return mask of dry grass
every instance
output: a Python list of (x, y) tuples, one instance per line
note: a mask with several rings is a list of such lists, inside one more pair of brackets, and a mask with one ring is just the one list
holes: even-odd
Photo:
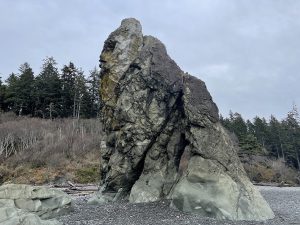
[[(88, 182), (96, 181), (99, 173), (98, 169), (99, 165), (100, 149), (102, 130), (100, 122), (96, 119), (82, 120), (65, 119), (57, 120), (45, 120), (36, 118), (16, 117), (12, 115), (2, 115), (0, 118), (0, 183), (6, 181), (21, 183), (34, 183), (39, 184), (52, 182), (57, 180), (61, 181), (65, 179), (76, 181), (90, 181)], [(89, 179), (79, 176), (90, 177)], [(90, 174), (93, 170), (93, 175)]]
[[(89, 183), (98, 182), (100, 177), (99, 166), (99, 161), (101, 150), (101, 143), (103, 135), (101, 124), (97, 119), (79, 120), (68, 119), (52, 120), (54, 121), (35, 118), (17, 117), (14, 114), (9, 113), (5, 114), (0, 114), (0, 184), (5, 182), (37, 184), (52, 183), (50, 182), (61, 183), (66, 182), (67, 180), (80, 183)], [(258, 156), (252, 156), (249, 158), (242, 158), (245, 168), (251, 180), (257, 182), (272, 182), (281, 183), (300, 184), (300, 175), (294, 169), (287, 167), (283, 160), (273, 160), (266, 157)]]
[(295, 169), (288, 167), (285, 163), (283, 159), (269, 159), (265, 157), (253, 157), (250, 159), (248, 159), (244, 161), (244, 167), (248, 175), (251, 180), (257, 182), (280, 183), (284, 183), (293, 185), (296, 184), (300, 184), (300, 179), (299, 181), (300, 174)]

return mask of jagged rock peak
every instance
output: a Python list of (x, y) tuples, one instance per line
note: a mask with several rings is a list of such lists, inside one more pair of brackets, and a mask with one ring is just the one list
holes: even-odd
[(149, 36), (143, 36), (139, 22), (134, 19), (124, 19), (119, 28), (110, 34), (104, 45), (100, 58), (101, 66), (101, 86), (100, 91), (101, 103), (101, 117), (107, 137), (106, 142), (107, 147), (101, 151), (101, 190), (90, 202), (98, 202), (103, 203), (127, 198), (131, 202), (145, 202), (171, 199), (171, 206), (186, 212), (192, 212), (221, 219), (244, 220), (264, 220), (274, 217), (273, 212), (260, 194), (250, 182), (237, 155), (238, 147), (220, 123), (218, 116), (218, 109), (206, 87), (204, 82), (182, 71), (178, 66), (169, 56), (163, 44), (156, 38)]

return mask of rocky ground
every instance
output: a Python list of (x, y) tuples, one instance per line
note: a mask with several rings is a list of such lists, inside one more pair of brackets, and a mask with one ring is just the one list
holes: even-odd
[(283, 188), (273, 187), (258, 187), (261, 192), (268, 202), (276, 215), (274, 219), (263, 222), (251, 222), (241, 221), (237, 222), (227, 221), (219, 221), (209, 218), (205, 218), (190, 214), (183, 213), (168, 207), (168, 202), (164, 201), (160, 202), (143, 204), (113, 203), (95, 206), (87, 205), (86, 202), (89, 197), (74, 197), (75, 209), (71, 214), (61, 217), (58, 219), (66, 225), (105, 225), (153, 225), (157, 224), (164, 225), (182, 225), (184, 224), (197, 225), (254, 225), (258, 224), (265, 225), (300, 225), (300, 188), (287, 187)]

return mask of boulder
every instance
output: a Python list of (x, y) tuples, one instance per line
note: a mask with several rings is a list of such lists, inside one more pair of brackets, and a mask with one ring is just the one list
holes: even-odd
[(158, 201), (162, 199), (170, 199), (171, 206), (183, 211), (221, 219), (242, 220), (264, 220), (273, 218), (274, 214), (266, 202), (249, 180), (237, 155), (238, 146), (219, 122), (218, 109), (206, 87), (205, 83), (197, 78), (183, 72), (173, 60), (168, 56), (165, 46), (157, 39), (151, 36), (143, 36), (141, 24), (136, 19), (130, 18), (122, 21), (121, 26), (110, 34), (104, 45), (100, 58), (101, 76), (100, 82), (101, 112), (101, 117), (107, 137), (106, 146), (101, 155), (101, 190), (92, 198), (91, 203), (104, 203), (109, 201), (128, 200), (132, 202), (145, 202)]
[(20, 209), (18, 209), (14, 207), (0, 207), (0, 224), (3, 225), (62, 225), (62, 223), (58, 222), (59, 221), (53, 219), (51, 220), (43, 220), (38, 216), (36, 214), (30, 213)]
[[(45, 187), (41, 187), (19, 184), (8, 184), (0, 186), (0, 215), (4, 215), (0, 217), (1, 218), (5, 218), (6, 224), (61, 224), (54, 220), (47, 221), (42, 219), (50, 219), (64, 214), (69, 212), (72, 208), (71, 202), (71, 198), (65, 193), (59, 190), (51, 189)], [(19, 221), (19, 223), (14, 223), (14, 221)], [(27, 223), (26, 221), (31, 221), (31, 223)]]

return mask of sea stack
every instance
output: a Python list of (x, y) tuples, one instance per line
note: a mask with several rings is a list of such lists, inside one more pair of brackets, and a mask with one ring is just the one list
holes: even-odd
[(149, 202), (167, 199), (171, 200), (171, 206), (180, 210), (220, 219), (241, 220), (253, 220), (260, 221), (273, 218), (274, 214), (267, 203), (248, 178), (237, 154), (238, 146), (219, 122), (218, 109), (206, 87), (205, 83), (199, 79), (182, 71), (179, 67), (169, 56), (163, 43), (153, 36), (144, 36), (140, 22), (132, 18), (122, 20), (121, 26), (111, 33), (105, 43), (100, 57), (101, 77), (100, 93), (101, 97), (101, 117), (107, 138), (106, 147), (102, 152), (101, 161), (101, 189), (92, 201), (102, 203), (127, 199), (131, 202)]

